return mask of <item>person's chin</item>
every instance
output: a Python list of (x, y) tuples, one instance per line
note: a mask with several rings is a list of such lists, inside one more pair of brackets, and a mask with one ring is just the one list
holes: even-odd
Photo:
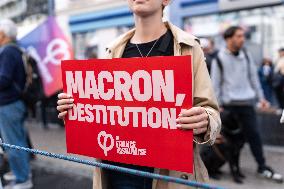
[(138, 9), (134, 9), (133, 11), (135, 14), (136, 15), (142, 17), (146, 17), (152, 14), (150, 12), (145, 10), (146, 9), (140, 8), (136, 8)]
[(135, 3), (142, 4), (147, 2), (147, 0), (134, 0)]

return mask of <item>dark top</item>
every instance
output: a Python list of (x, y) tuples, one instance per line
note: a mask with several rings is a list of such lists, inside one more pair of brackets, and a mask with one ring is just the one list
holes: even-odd
[[(152, 51), (150, 53), (148, 57), (155, 56), (173, 56), (174, 54), (174, 46), (173, 35), (169, 29), (165, 34), (160, 37), (157, 42), (155, 40), (147, 43), (137, 44), (144, 58), (147, 54), (148, 54), (151, 48), (153, 47)], [(128, 42), (126, 46), (123, 54), (122, 57), (123, 58), (142, 57), (141, 56), (135, 44)], [(154, 48), (153, 46), (155, 44)]]
[[(165, 34), (160, 37), (150, 53), (148, 57), (153, 56), (173, 56), (174, 54), (174, 46), (173, 35), (172, 33), (169, 29)], [(123, 53), (122, 58), (142, 57), (141, 56), (135, 44), (128, 42)], [(153, 172), (154, 170), (155, 169), (149, 167), (145, 167), (127, 164), (113, 162), (107, 161), (103, 161), (103, 162), (118, 166), (144, 171), (149, 172)], [(156, 41), (156, 40), (146, 43), (138, 44), (138, 46), (144, 58), (147, 54), (148, 54), (150, 50)], [(106, 173), (110, 178), (112, 181), (114, 177), (118, 179), (124, 179), (123, 176), (119, 177), (115, 172), (110, 171), (106, 171)], [(133, 177), (129, 176), (128, 176), (129, 179)], [(132, 179), (134, 183), (136, 181)], [(109, 184), (112, 185), (111, 181)]]
[(22, 58), (22, 52), (18, 49), (16, 47), (10, 46), (4, 46), (0, 48), (0, 106), (12, 103), (20, 99), (21, 94), (20, 89), (23, 90), (25, 85), (26, 80), (26, 76), (24, 68), (24, 66)]

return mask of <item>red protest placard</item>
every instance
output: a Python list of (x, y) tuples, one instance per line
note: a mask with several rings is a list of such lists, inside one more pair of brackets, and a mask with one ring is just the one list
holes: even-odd
[(66, 120), (66, 130), (67, 150), (68, 152), (116, 162), (174, 170), (193, 173), (193, 135), (192, 131), (185, 131), (176, 128), (176, 119), (181, 111), (181, 109), (187, 109), (192, 107), (192, 81), (191, 56), (182, 56), (180, 57), (166, 57), (132, 58), (101, 60), (71, 60), (62, 62), (63, 90), (74, 97), (74, 106), (72, 110), (69, 110)]

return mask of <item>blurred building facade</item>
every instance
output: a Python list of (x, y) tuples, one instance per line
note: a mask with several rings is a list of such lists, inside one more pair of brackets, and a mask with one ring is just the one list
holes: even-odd
[(12, 19), (17, 23), (21, 22), (27, 18), (31, 16), (47, 15), (48, 13), (48, 0), (1, 0), (0, 3), (0, 12), (1, 18), (8, 18)]
[[(125, 0), (0, 0), (0, 12), (1, 18), (11, 18), (19, 24), (20, 28), (19, 38), (30, 31), (48, 16), (49, 12), (49, 3), (54, 1), (55, 7), (55, 14), (59, 23), (65, 32), (72, 40), (75, 52), (75, 57), (79, 59), (97, 57), (102, 57), (106, 46), (116, 37), (130, 28), (134, 26), (134, 20)], [(248, 45), (251, 51), (254, 51), (255, 57), (260, 57), (264, 56), (273, 57), (277, 57), (277, 50), (284, 45), (284, 0), (256, 0), (252, 1), (244, 0), (234, 0), (233, 2), (229, 0), (172, 0), (169, 11), (169, 20), (180, 27), (193, 34), (199, 37), (213, 37), (216, 41), (217, 45), (221, 44), (221, 34), (229, 25), (240, 25), (250, 31), (250, 42)], [(261, 60), (255, 60), (259, 63)]]
[(18, 18), (22, 16), (27, 9), (27, 1), (25, 0), (20, 0), (16, 1), (12, 0), (4, 0), (0, 1), (0, 12), (1, 18)]
[(260, 63), (263, 56), (268, 57), (276, 57), (279, 48), (284, 46), (284, 11), (283, 0), (256, 0), (252, 1), (244, 0), (233, 0), (235, 1), (227, 0), (176, 0), (172, 2), (170, 15), (170, 19), (177, 25), (183, 28), (187, 31), (199, 37), (211, 37), (215, 39), (217, 45), (222, 44), (221, 35), (228, 26), (235, 25), (239, 25), (245, 28), (248, 32), (249, 42), (247, 45), (250, 51), (253, 51), (257, 63)]
[[(284, 0), (256, 0), (252, 1), (242, 0), (234, 0), (234, 2), (227, 0), (172, 0), (169, 11), (169, 20), (180, 27), (193, 34), (199, 37), (213, 37), (218, 44), (222, 44), (222, 33), (229, 25), (239, 25), (245, 28), (248, 32), (249, 41), (247, 45), (250, 50), (255, 56), (256, 62), (260, 63), (263, 56), (268, 57), (276, 57), (278, 48), (284, 45)], [(125, 0), (55, 0), (57, 17), (60, 17), (68, 23), (68, 31), (71, 31), (72, 40), (75, 51), (75, 57), (80, 59), (98, 56), (103, 57), (105, 46), (117, 36), (134, 26), (134, 20)]]
[(0, 19), (11, 19), (17, 23), (19, 27), (18, 31), (19, 35), (18, 37), (20, 38), (26, 34), (39, 24), (42, 21), (47, 17), (49, 8), (48, 1), (50, 0), (0, 0), (0, 13), (1, 17)]
[(123, 0), (55, 0), (55, 8), (56, 16), (63, 18), (68, 20), (69, 29), (72, 36), (72, 40), (76, 58), (79, 59), (102, 57), (104, 54), (106, 46), (116, 37), (130, 28), (134, 26), (134, 21), (131, 13), (127, 5), (127, 1)]

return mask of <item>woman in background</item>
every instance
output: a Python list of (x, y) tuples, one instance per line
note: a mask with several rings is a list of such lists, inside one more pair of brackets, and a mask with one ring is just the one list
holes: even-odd
[(258, 72), (258, 73), (260, 80), (261, 85), (266, 99), (272, 104), (273, 96), (273, 88), (272, 83), (273, 79), (274, 67), (271, 60), (267, 58), (264, 58), (262, 64), (259, 69)]

